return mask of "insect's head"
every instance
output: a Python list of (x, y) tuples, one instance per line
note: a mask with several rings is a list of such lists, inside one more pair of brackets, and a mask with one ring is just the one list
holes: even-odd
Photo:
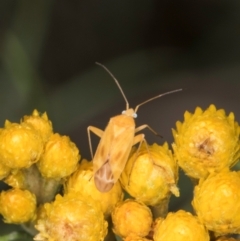
[(123, 111), (122, 112), (123, 115), (129, 116), (133, 118), (137, 118), (137, 114), (134, 109), (130, 108), (127, 109)]

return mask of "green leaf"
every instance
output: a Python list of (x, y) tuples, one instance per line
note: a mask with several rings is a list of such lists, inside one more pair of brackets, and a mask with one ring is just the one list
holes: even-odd
[(6, 235), (0, 236), (0, 241), (32, 241), (33, 238), (31, 238), (33, 237), (24, 232), (12, 232)]

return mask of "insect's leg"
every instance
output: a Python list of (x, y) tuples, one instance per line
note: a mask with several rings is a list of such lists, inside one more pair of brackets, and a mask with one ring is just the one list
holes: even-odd
[[(139, 144), (139, 145), (136, 151), (136, 158), (138, 157), (138, 153), (143, 142), (144, 142), (145, 145), (148, 152), (148, 154), (154, 165), (154, 161), (151, 154), (147, 144), (147, 142), (145, 138), (145, 135), (143, 134), (139, 134), (135, 136), (133, 141), (133, 145), (137, 144), (138, 142)], [(134, 169), (134, 163), (131, 168), (130, 174), (128, 178), (128, 181), (130, 181), (130, 177), (132, 172), (133, 167)], [(142, 126), (139, 127), (143, 127), (142, 129), (144, 129), (145, 128)], [(135, 161), (134, 162), (135, 164)], [(129, 183), (128, 184), (129, 186)]]
[[(145, 143), (147, 150), (148, 148), (147, 143), (145, 139), (145, 135), (143, 134), (139, 134), (135, 136), (134, 137), (133, 144), (131, 145), (135, 146), (134, 145), (139, 143), (138, 147), (136, 151), (136, 157), (137, 159), (138, 153), (143, 142)], [(128, 179), (128, 186), (129, 184), (130, 179), (132, 171), (132, 170), (134, 167), (135, 160), (134, 159), (133, 165), (132, 165)], [(148, 151), (149, 153), (149, 150)]]
[(145, 138), (145, 135), (143, 134), (139, 134), (135, 136), (133, 141), (133, 145), (137, 144), (138, 142), (139, 144), (136, 154), (137, 153), (138, 156), (138, 153), (143, 142), (144, 142), (145, 145), (148, 151), (148, 152), (150, 156), (150, 153), (148, 147), (147, 142)]
[(87, 130), (88, 134), (88, 138), (90, 150), (92, 159), (93, 159), (93, 153), (91, 139), (90, 131), (93, 132), (93, 133), (101, 138), (104, 132), (105, 131), (103, 131), (100, 129), (96, 127), (92, 126), (88, 126)]
[(163, 137), (159, 134), (149, 126), (147, 124), (143, 124), (145, 125), (142, 125), (138, 127), (135, 129), (135, 133), (136, 133), (146, 128), (147, 128), (156, 135), (161, 137)]
[[(163, 137), (159, 134), (149, 126), (147, 124), (143, 124), (145, 125), (142, 125), (138, 127), (135, 129), (135, 133), (140, 131), (146, 128), (147, 128), (151, 131), (156, 135), (161, 137), (161, 138)], [(145, 139), (141, 141), (139, 146), (142, 146), (141, 145), (142, 141), (144, 141), (146, 145), (146, 147), (148, 151), (150, 158), (151, 156), (151, 154), (147, 145), (147, 143)], [(136, 136), (135, 137), (134, 139), (140, 135), (142, 134), (140, 134)], [(153, 162), (154, 164), (153, 158), (151, 158)], [(140, 147), (137, 149), (139, 150)], [(137, 143), (136, 141), (135, 145)]]
[(144, 139), (145, 141), (145, 135), (143, 134), (139, 134), (135, 136), (134, 135), (133, 144), (132, 143), (133, 147), (135, 144), (140, 143), (141, 144)]

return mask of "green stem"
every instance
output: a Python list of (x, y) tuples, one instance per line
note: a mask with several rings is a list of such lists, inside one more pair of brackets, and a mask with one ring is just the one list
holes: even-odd
[(167, 197), (161, 201), (162, 202), (155, 206), (152, 206), (150, 207), (153, 214), (153, 219), (155, 219), (159, 217), (165, 218), (166, 217), (168, 212), (169, 202), (171, 194), (169, 194), (168, 197)]
[(38, 205), (43, 203), (50, 202), (54, 199), (56, 194), (59, 190), (62, 183), (61, 184), (61, 179), (49, 179), (42, 177), (42, 176), (37, 167), (35, 163), (34, 165), (33, 165), (29, 168), (24, 170), (23, 173), (24, 173), (26, 189), (27, 189), (36, 195)]
[(108, 233), (104, 240), (105, 241), (115, 241), (117, 240), (115, 235), (113, 231), (113, 227), (111, 217), (109, 217), (107, 218), (108, 226)]

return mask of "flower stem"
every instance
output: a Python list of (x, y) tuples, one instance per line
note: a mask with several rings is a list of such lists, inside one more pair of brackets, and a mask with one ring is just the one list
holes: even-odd
[(150, 207), (153, 214), (153, 219), (155, 219), (159, 217), (165, 218), (168, 212), (169, 202), (171, 194), (169, 194), (166, 198), (161, 201), (162, 202), (155, 206), (152, 206)]

